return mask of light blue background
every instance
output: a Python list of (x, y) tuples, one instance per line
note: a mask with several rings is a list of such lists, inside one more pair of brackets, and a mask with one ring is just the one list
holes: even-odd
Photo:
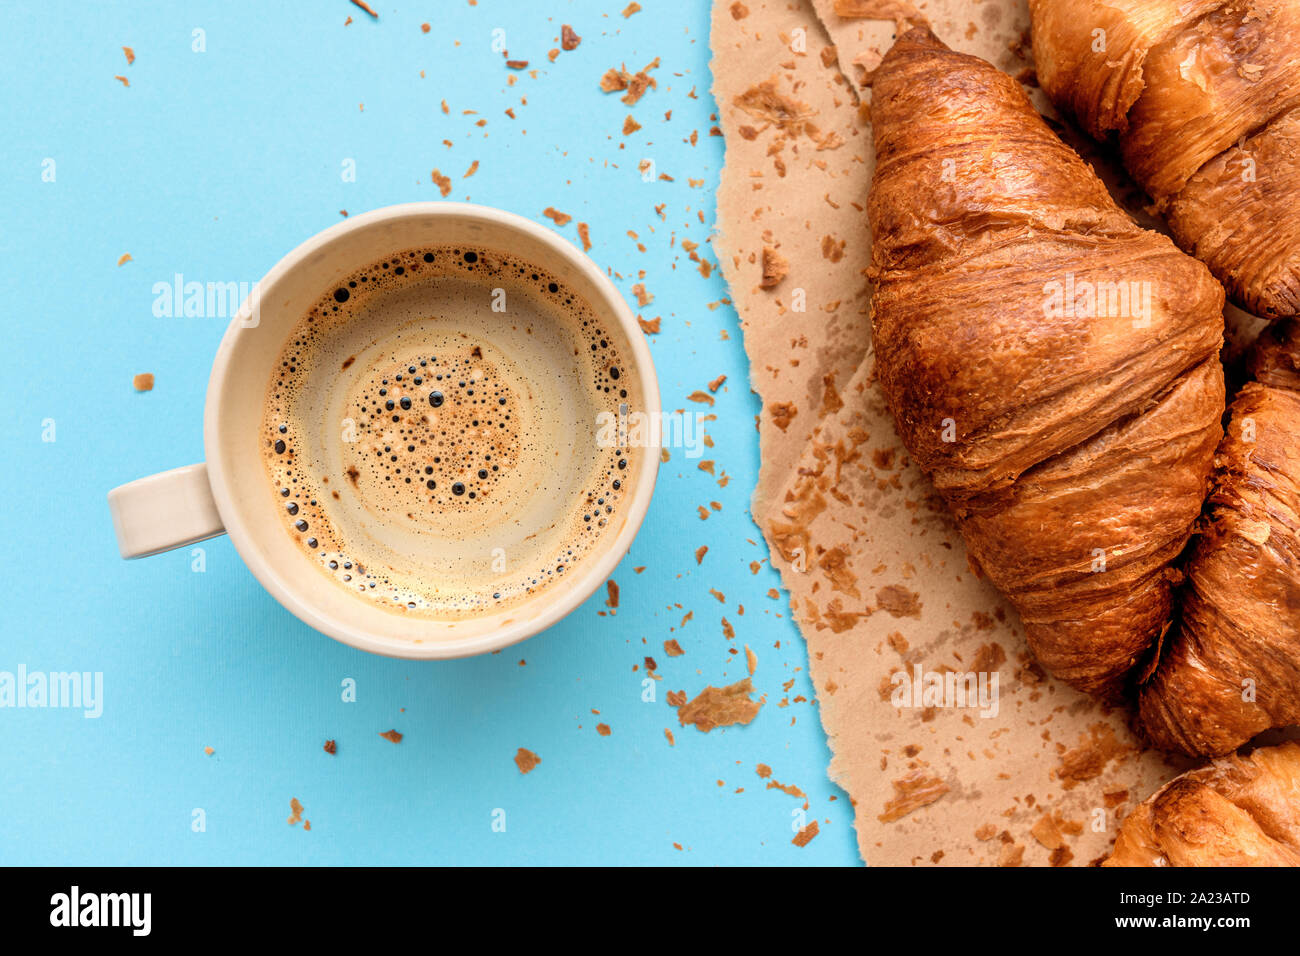
[[(644, 11), (624, 20), (621, 2), (376, 2), (377, 23), (345, 0), (306, 4), (134, 2), (6, 5), (0, 62), (3, 84), (0, 395), (3, 401), (0, 532), (5, 564), (0, 670), (103, 671), (104, 716), (93, 721), (74, 711), (0, 709), (0, 863), (114, 864), (373, 863), (847, 864), (856, 861), (849, 802), (824, 776), (829, 756), (814, 704), (777, 702), (812, 695), (804, 651), (773, 570), (749, 571), (767, 552), (746, 508), (757, 472), (756, 398), (750, 393), (737, 319), (718, 271), (705, 280), (680, 245), (709, 238), (723, 148), (709, 91), (707, 2), (643, 0)], [(104, 494), (116, 484), (202, 458), (202, 409), (208, 369), (227, 321), (221, 318), (155, 318), (153, 285), (178, 273), (196, 281), (256, 281), (283, 253), (348, 212), (439, 196), (429, 177), (435, 166), (453, 178), (452, 198), (499, 206), (536, 219), (551, 204), (591, 227), (594, 260), (615, 272), (626, 296), (642, 269), (664, 331), (650, 340), (667, 409), (694, 408), (685, 397), (722, 374), (709, 456), (734, 479), (725, 489), (677, 452), (665, 467), (644, 529), (614, 577), (623, 592), (617, 616), (605, 616), (603, 591), (550, 632), (498, 655), (443, 664), (368, 657), (306, 628), (262, 591), (224, 537), (206, 543), (206, 572), (194, 573), (187, 550), (130, 563), (118, 559)], [(678, 725), (664, 695), (743, 678), (745, 643), (759, 656), (755, 685), (768, 702), (753, 725), (705, 734)], [(596, 88), (601, 73), (624, 62), (634, 71), (659, 56), (658, 86), (631, 109)], [(797, 799), (764, 787), (756, 763), (806, 791), (822, 832), (804, 849), (790, 845)], [(539, 72), (512, 74), (491, 47), (493, 29), (505, 29), (508, 52)], [(645, 654), (659, 661), (658, 702), (641, 702)], [(582, 46), (547, 62), (563, 22), (576, 27)], [(541, 755), (541, 767), (522, 777), (511, 759), (521, 745)], [(291, 796), (302, 801), (313, 832), (285, 825)], [(675, 181), (643, 183), (636, 166), (644, 156)], [(154, 372), (154, 391), (134, 394), (132, 374)], [(358, 702), (342, 703), (340, 683), (355, 678)], [(702, 523), (696, 509), (714, 499), (724, 508)], [(687, 654), (667, 659), (662, 643), (677, 638)], [(507, 832), (492, 832), (493, 809), (506, 810)], [(376, 736), (391, 727), (407, 735), (397, 747)], [(193, 29), (206, 31), (206, 53), (192, 52)], [(206, 812), (206, 832), (191, 832), (193, 809)], [(356, 160), (356, 182), (342, 181), (344, 160)], [(57, 441), (42, 442), (43, 420), (54, 420)], [(721, 633), (724, 613), (738, 631), (732, 644)], [(45, 159), (55, 160), (56, 181), (41, 181)], [(629, 111), (645, 128), (621, 136)], [(701, 568), (692, 552), (710, 546)]]

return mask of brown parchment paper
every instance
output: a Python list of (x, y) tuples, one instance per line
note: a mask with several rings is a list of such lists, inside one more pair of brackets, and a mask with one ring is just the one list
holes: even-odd
[[(1119, 822), (1134, 805), (1183, 768), (1137, 746), (1126, 709), (1109, 709), (1046, 676), (1029, 657), (1016, 613), (968, 563), (963, 543), (928, 483), (901, 447), (873, 376), (866, 268), (871, 252), (865, 206), (873, 162), (864, 73), (892, 43), (898, 0), (874, 0), (884, 20), (846, 19), (835, 12), (856, 5), (850, 0), (715, 0), (712, 17), (713, 88), (726, 145), (714, 244), (741, 319), (753, 387), (760, 397), (761, 470), (751, 509), (770, 546), (808, 650), (821, 717), (833, 753), (829, 774), (853, 798), (859, 852), (870, 865), (1074, 865), (1094, 863), (1108, 854)], [(1032, 85), (1026, 0), (933, 0), (920, 8), (935, 32), (953, 48), (979, 55), (1027, 81), (1036, 106), (1047, 112), (1047, 102)], [(916, 672), (997, 675), (997, 712), (899, 697)], [(1141, 218), (1140, 197), (1125, 177), (1076, 132), (1062, 128), (1068, 142), (1083, 150), (1124, 204)]]

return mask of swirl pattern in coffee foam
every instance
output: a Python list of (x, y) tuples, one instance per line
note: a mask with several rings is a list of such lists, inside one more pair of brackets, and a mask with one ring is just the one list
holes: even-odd
[(618, 525), (639, 450), (599, 442), (601, 413), (629, 414), (639, 393), (617, 341), (589, 306), (550, 274), (520, 260), (482, 248), (444, 247), (403, 251), (360, 270), (323, 294), (286, 341), (268, 389), (262, 439), (265, 467), (282, 510), (285, 529), (332, 580), (397, 613), (447, 620), (507, 609), (570, 573)]

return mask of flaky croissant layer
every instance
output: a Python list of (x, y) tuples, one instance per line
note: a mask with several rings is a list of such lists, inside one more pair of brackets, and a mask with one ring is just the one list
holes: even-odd
[(1231, 405), (1229, 427), (1216, 456), (1214, 478), (1203, 524), (1187, 563), (1178, 624), (1166, 638), (1155, 673), (1141, 689), (1140, 714), (1143, 727), (1157, 746), (1204, 757), (1227, 753), (1264, 730), (1300, 723), (1300, 389), (1300, 323), (1290, 320), (1267, 329), (1254, 348), (1247, 365), (1258, 380), (1245, 385)]
[(1289, 742), (1279, 746), (1259, 748), (1247, 757), (1230, 756), (1179, 776), (1139, 805), (1123, 822), (1111, 856), (1101, 865), (1110, 867), (1185, 866), (1300, 866), (1300, 744)]
[(1217, 355), (1222, 339), (1223, 291), (1202, 264), (1180, 252), (1168, 239), (1138, 227), (1118, 208), (1090, 168), (1052, 133), (1011, 78), (980, 59), (951, 51), (927, 30), (915, 28), (898, 39), (873, 76), (872, 121), (877, 158), (868, 208), (873, 235), (873, 327), (878, 376), (905, 445), (948, 502), (974, 559), (1018, 608), (1037, 659), (1055, 675), (1087, 691), (1111, 695), (1169, 622), (1176, 574), (1171, 565), (1186, 542), (1203, 500), (1224, 404), (1223, 378)]
[(1300, 4), (1293, 0), (1030, 0), (1037, 77), (1050, 98), (1098, 139), (1116, 138), (1127, 169), (1163, 210), (1179, 246), (1206, 262), (1236, 302), (1258, 315), (1271, 319), (1296, 315), (1300, 310), (1300, 209)]

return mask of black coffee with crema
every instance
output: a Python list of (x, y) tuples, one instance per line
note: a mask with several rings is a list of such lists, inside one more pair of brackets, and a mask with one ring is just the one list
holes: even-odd
[(485, 249), (459, 246), (413, 249), (382, 259), (337, 282), (307, 311), (283, 348), (268, 390), (261, 436), (265, 465), (284, 530), (332, 581), (397, 613), (450, 620), (505, 609), (575, 573), (600, 540), (621, 526), (636, 452), (599, 438), (602, 417), (633, 412), (638, 392), (621, 342), (583, 300), (555, 277), (521, 260)]

